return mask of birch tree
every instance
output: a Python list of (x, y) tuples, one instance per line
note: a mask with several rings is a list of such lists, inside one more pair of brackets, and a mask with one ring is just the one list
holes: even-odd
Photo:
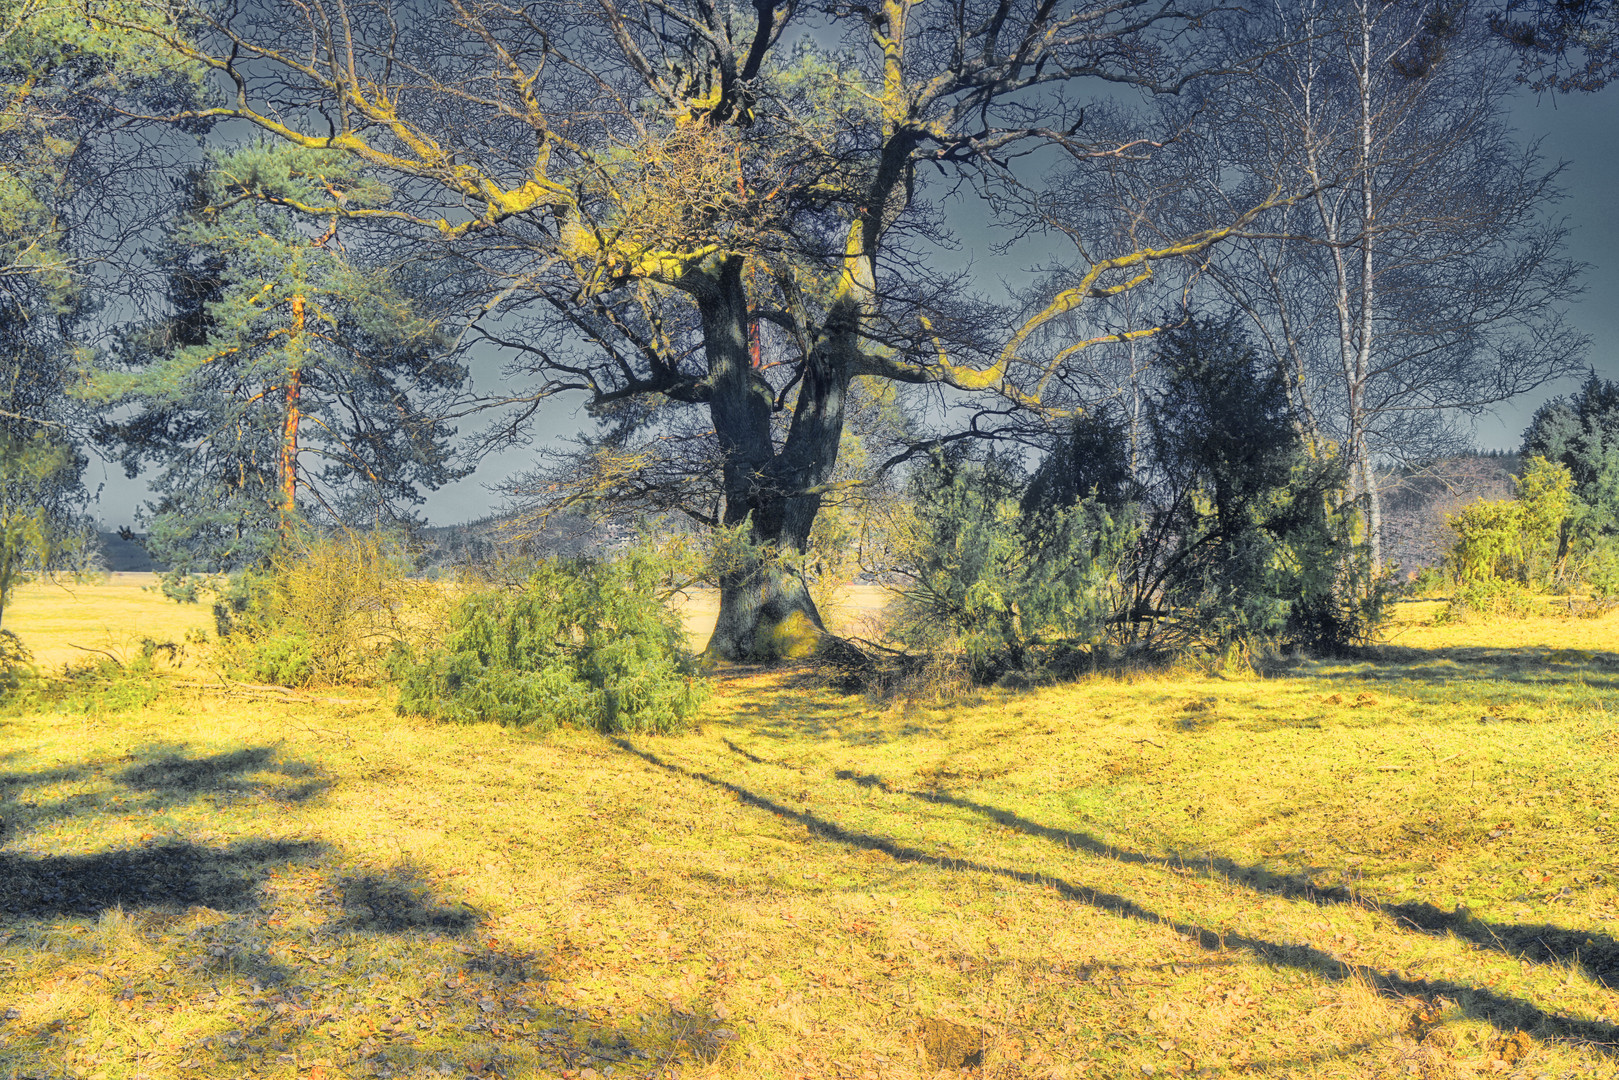
[[(1514, 139), (1503, 113), (1514, 83), (1512, 58), (1480, 18), (1449, 5), (1346, 1), (1278, 5), (1267, 18), (1279, 47), (1251, 78), (1226, 83), (1180, 113), (1187, 136), (1152, 162), (1153, 177), (1115, 170), (1116, 211), (1166, 234), (1219, 219), (1255, 191), (1278, 185), (1312, 192), (1198, 265), (1198, 295), (1241, 310), (1288, 384), (1297, 424), (1310, 446), (1342, 455), (1364, 514), (1366, 541), (1381, 562), (1378, 469), (1451, 451), (1467, 438), (1469, 418), (1578, 369), (1583, 340), (1563, 324), (1564, 307), (1578, 294), (1579, 267), (1561, 254), (1565, 228), (1554, 215), (1557, 170)], [(1122, 193), (1148, 190), (1161, 196), (1151, 207), (1125, 201)]]

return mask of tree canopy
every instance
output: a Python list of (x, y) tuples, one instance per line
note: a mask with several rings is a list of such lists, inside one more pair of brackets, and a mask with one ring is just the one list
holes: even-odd
[[(1260, 229), (1235, 238), (1204, 263), (1185, 267), (1194, 306), (1240, 311), (1287, 388), (1293, 421), (1312, 448), (1337, 447), (1350, 471), (1351, 492), (1362, 504), (1365, 535), (1376, 561), (1382, 524), (1378, 469), (1451, 454), (1471, 444), (1471, 418), (1577, 370), (1585, 342), (1564, 320), (1583, 268), (1562, 254), (1567, 225), (1555, 215), (1560, 168), (1515, 137), (1506, 115), (1517, 72), (1508, 48), (1482, 20), (1442, 6), (1382, 4), (1371, 0), (1305, 0), (1261, 16), (1274, 47), (1247, 72), (1199, 85), (1196, 92), (1162, 104), (1166, 126), (1182, 126), (1187, 135), (1149, 158), (1088, 162), (1065, 181), (1059, 197), (1071, 229), (1095, 231), (1130, 220), (1142, 235), (1174, 236), (1215, 224), (1269, 190), (1309, 191), (1309, 196), (1277, 209)], [(1131, 313), (1119, 311), (1115, 326), (1132, 327)]]
[[(863, 499), (878, 479), (951, 444), (987, 438), (1079, 455), (1077, 414), (1125, 424), (1131, 484), (1166, 409), (1145, 366), (1172, 360), (1144, 343), (1168, 329), (1230, 324), (1217, 311), (1240, 310), (1273, 369), (1261, 381), (1311, 460), (1343, 462), (1376, 559), (1378, 462), (1391, 450), (1565, 371), (1579, 345), (1557, 321), (1578, 272), (1558, 254), (1563, 232), (1544, 215), (1556, 177), (1506, 134), (1499, 105), (1516, 72), (1500, 42), (1537, 54), (1511, 19), (1552, 18), (1551, 9), (1394, 5), (1355, 0), (1248, 11), (1211, 0), (966, 0), (949, 7), (912, 0), (761, 0), (740, 8), (707, 0), (350, 5), (338, 0), (90, 0), (80, 8), (10, 0), (4, 91), (20, 121), (0, 128), (8, 175), (0, 288), (33, 289), (15, 311), (55, 311), (53, 409), (96, 343), (102, 442), (133, 470), (157, 464), (156, 533), (167, 555), (223, 568), (256, 561), (298, 515), (340, 522), (404, 517), (421, 490), (457, 475), (449, 425), (470, 406), (498, 410), (498, 436), (521, 443), (549, 398), (582, 397), (595, 428), (510, 485), (544, 512), (583, 501), (611, 511), (672, 510), (741, 541), (722, 574), (716, 654), (754, 656), (791, 620), (821, 627), (800, 567), (824, 506)], [(1048, 283), (1024, 296), (995, 297), (957, 251), (954, 225), (972, 216), (1007, 251), (1037, 236)], [(96, 313), (97, 326), (130, 331), (87, 343), (85, 286), (114, 255), (141, 247), (118, 267), (129, 311)], [(505, 384), (475, 403), (460, 397), (471, 352), (503, 357)], [(1560, 25), (1597, 57), (1596, 16), (1564, 11)], [(1054, 492), (1082, 482), (1046, 471)]]
[[(258, 175), (241, 175), (221, 196), (258, 199), (365, 229), (376, 247), (409, 243), (472, 322), (471, 337), (507, 349), (531, 382), (514, 396), (528, 401), (575, 389), (624, 433), (691, 430), (686, 408), (701, 409), (719, 467), (719, 523), (748, 529), (763, 549), (801, 550), (836, 472), (854, 379), (988, 392), (1019, 408), (1038, 404), (1052, 368), (1023, 355), (1032, 330), (1089, 299), (1117, 294), (1151, 279), (1154, 265), (1192, 255), (1249, 225), (1292, 193), (1270, 191), (1214, 227), (1087, 261), (1079, 280), (1011, 334), (937, 262), (949, 236), (939, 212), (942, 185), (969, 184), (992, 214), (1020, 189), (1013, 161), (1043, 148), (1078, 158), (1126, 154), (1153, 134), (1086, 120), (1088, 94), (1121, 86), (1174, 94), (1208, 71), (1241, 61), (1232, 15), (1215, 3), (973, 3), (944, 7), (899, 0), (863, 5), (761, 1), (751, 13), (702, 0), (583, 7), (555, 2), (521, 7), (459, 0), (408, 10), (274, 2), (241, 9), (169, 2), (135, 16), (91, 6), (109, 25), (138, 33), (213, 73), (222, 92), (211, 105), (166, 114), (175, 121), (247, 120), (294, 152), (329, 156), (331, 178), (306, 196), (269, 190)], [(715, 651), (746, 656), (761, 630), (797, 611), (820, 623), (801, 581), (764, 560), (726, 580)], [(640, 470), (607, 468), (601, 497), (636, 496)], [(387, 202), (355, 198), (360, 183), (384, 184)]]
[(112, 299), (139, 290), (139, 237), (164, 212), (173, 128), (121, 114), (108, 99), (155, 108), (179, 109), (192, 102), (198, 86), (184, 61), (161, 43), (123, 33), (85, 17), (80, 7), (52, 0), (0, 0), (0, 609), (22, 574), (81, 566), (89, 552), (88, 491), (83, 479), (93, 410), (69, 392), (78, 385), (79, 350), (96, 338)]
[[(1540, 456), (1569, 470), (1574, 506), (1569, 528), (1585, 541), (1619, 536), (1619, 384), (1599, 378), (1593, 371), (1577, 393), (1554, 398), (1537, 410), (1524, 434), (1522, 453), (1527, 458)], [(1565, 532), (1562, 554), (1566, 555), (1571, 537)]]
[[(261, 191), (293, 198), (343, 178), (326, 162), (310, 163), (308, 151), (277, 153), (254, 144), (212, 161), (193, 178), (193, 204), (172, 225), (158, 259), (167, 272), (170, 313), (128, 337), (93, 383), (96, 395), (119, 404), (119, 414), (101, 424), (98, 441), (120, 457), (131, 478), (146, 464), (154, 465), (156, 504), (147, 546), (181, 576), (193, 570), (235, 570), (260, 564), (287, 529), (305, 520), (385, 528), (408, 519), (421, 493), (469, 470), (451, 462), (446, 408), (456, 400), (465, 375), (435, 323), (417, 312), (396, 288), (399, 268), (358, 266), (346, 256), (336, 218), (317, 234), (301, 216), (267, 199), (231, 200), (225, 192), (243, 176), (252, 174)], [(363, 205), (369, 189), (355, 184), (349, 198)]]

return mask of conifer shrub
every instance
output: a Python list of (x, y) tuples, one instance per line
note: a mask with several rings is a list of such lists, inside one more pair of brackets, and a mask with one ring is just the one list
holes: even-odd
[(1592, 595), (1600, 600), (1607, 601), (1619, 597), (1619, 538), (1601, 537), (1590, 544), (1582, 554), (1580, 565), (1580, 573)]
[(671, 565), (650, 552), (637, 552), (616, 560), (557, 560), (540, 563), (521, 585), (478, 589), (463, 597), (450, 615), (449, 630), (441, 646), (406, 666), (398, 706), (400, 713), (461, 722), (491, 721), (511, 726), (545, 729), (566, 725), (619, 733), (669, 733), (687, 728), (709, 689), (687, 648), (681, 619), (666, 601)]
[(975, 681), (999, 678), (1014, 671), (1137, 655), (1193, 655), (1228, 663), (1280, 645), (1331, 654), (1367, 645), (1386, 616), (1392, 582), (1373, 573), (1366, 550), (1356, 542), (1359, 520), (1342, 461), (1326, 446), (1307, 447), (1295, 423), (1282, 377), (1261, 361), (1235, 321), (1192, 320), (1160, 337), (1153, 384), (1145, 388), (1138, 416), (1105, 401), (1079, 415), (1027, 480), (1015, 460), (954, 445), (911, 476), (911, 516), (899, 533), (895, 571), (906, 580), (891, 635), (910, 650), (956, 652)]
[(1132, 508), (1111, 505), (1093, 492), (1068, 505), (1019, 501), (1027, 486), (1017, 467), (1005, 458), (954, 448), (937, 455), (911, 478), (911, 514), (896, 538), (896, 568), (907, 582), (890, 613), (890, 635), (907, 648), (933, 657), (917, 671), (964, 673), (971, 682), (988, 682), (1056, 650), (1091, 649), (1106, 642), (1109, 624), (1122, 600), (1120, 574), (1138, 535)]

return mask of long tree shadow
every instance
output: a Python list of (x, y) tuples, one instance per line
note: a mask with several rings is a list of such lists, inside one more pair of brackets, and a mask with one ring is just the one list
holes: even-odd
[[(1514, 648), (1464, 646), (1429, 648), (1384, 644), (1370, 648), (1363, 659), (1377, 667), (1397, 666), (1397, 671), (1379, 676), (1383, 679), (1448, 684), (1486, 678), (1537, 686), (1579, 683), (1600, 687), (1619, 684), (1619, 653), (1596, 650), (1578, 650), (1540, 646), (1526, 646)], [(1295, 673), (1308, 678), (1324, 680), (1358, 680), (1366, 678), (1364, 671), (1324, 671), (1312, 669)]]
[(665, 760), (621, 738), (614, 740), (621, 748), (664, 771), (728, 791), (744, 803), (799, 823), (813, 834), (857, 848), (880, 851), (899, 862), (925, 865), (948, 871), (980, 873), (1051, 889), (1064, 898), (1119, 917), (1171, 928), (1208, 951), (1218, 951), (1234, 946), (1248, 951), (1268, 963), (1307, 970), (1333, 980), (1360, 978), (1385, 990), (1405, 996), (1447, 996), (1470, 1015), (1487, 1022), (1504, 1032), (1530, 1028), (1599, 1048), (1606, 1056), (1619, 1057), (1619, 1025), (1573, 1018), (1543, 1010), (1532, 1003), (1477, 986), (1445, 980), (1412, 979), (1396, 973), (1348, 963), (1314, 946), (1281, 944), (1235, 932), (1219, 932), (1193, 924), (1181, 922), (1145, 908), (1126, 897), (1079, 885), (1055, 876), (963, 859), (937, 856), (886, 837), (854, 831), (806, 811), (796, 810), (734, 783)]
[(238, 842), (215, 849), (187, 842), (72, 856), (31, 856), (0, 852), (0, 913), (10, 917), (91, 916), (114, 907), (130, 908), (203, 906), (224, 911), (246, 911), (256, 907), (262, 883), (273, 869), (314, 861), (327, 852), (326, 845), (313, 842), (259, 840)]
[[(257, 746), (204, 756), (185, 756), (176, 752), (167, 753), (125, 770), (117, 777), (118, 781), (131, 789), (184, 798), (193, 798), (210, 793), (233, 792), (267, 795), (280, 801), (303, 802), (330, 788), (330, 781), (324, 778), (303, 779), (315, 773), (314, 768), (301, 762), (280, 761), (273, 746)], [(296, 783), (271, 783), (250, 778), (253, 773), (276, 772)]]
[[(1323, 905), (1357, 905), (1381, 912), (1404, 926), (1433, 935), (1452, 934), (1476, 945), (1534, 962), (1576, 966), (1609, 990), (1619, 990), (1619, 941), (1601, 932), (1570, 930), (1545, 924), (1520, 925), (1485, 922), (1465, 912), (1447, 912), (1426, 903), (1391, 903), (1339, 887), (1318, 885), (1306, 877), (1211, 856), (1192, 860), (1152, 855), (1121, 848), (1082, 831), (1044, 825), (1007, 810), (946, 793), (898, 788), (875, 776), (839, 769), (834, 775), (843, 780), (931, 803), (972, 811), (1026, 835), (1043, 838), (1064, 847), (1126, 863), (1158, 867), (1235, 881), (1252, 891)], [(763, 760), (738, 750), (753, 761)]]

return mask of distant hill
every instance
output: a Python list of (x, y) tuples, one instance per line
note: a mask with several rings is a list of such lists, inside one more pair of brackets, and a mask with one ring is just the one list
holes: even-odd
[[(523, 530), (512, 516), (494, 515), (469, 523), (422, 528), (418, 534), (423, 546), (423, 563), (425, 568), (480, 564), (492, 561), (502, 552), (539, 557), (570, 557), (619, 550), (634, 538), (635, 529), (619, 524), (594, 522), (580, 515), (560, 514), (551, 517), (544, 529), (531, 532)], [(168, 565), (153, 560), (144, 545), (145, 534), (97, 530), (100, 567), (110, 572), (166, 572)]]

